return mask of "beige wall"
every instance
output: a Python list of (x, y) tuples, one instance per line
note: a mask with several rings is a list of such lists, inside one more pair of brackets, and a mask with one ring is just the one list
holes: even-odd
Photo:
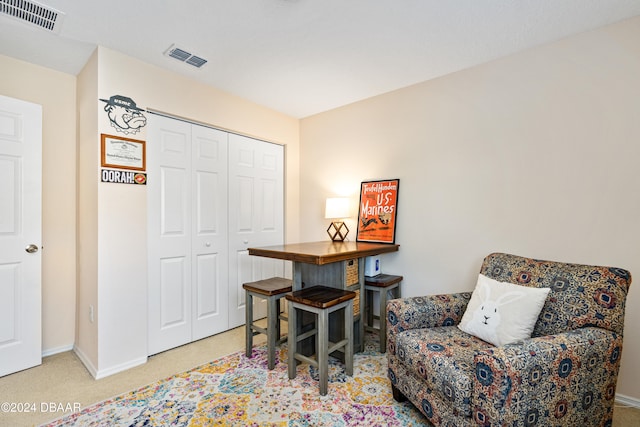
[[(95, 105), (98, 94), (98, 56), (96, 50), (77, 77), (78, 141), (89, 141), (85, 144), (78, 144), (77, 150), (78, 154), (77, 173), (78, 178), (77, 193), (77, 213), (78, 254), (77, 283), (95, 283), (97, 275), (98, 251), (95, 243), (98, 239), (98, 184), (95, 179), (91, 179), (99, 174), (98, 164), (95, 159), (99, 158), (99, 145), (94, 143), (98, 120), (98, 112)], [(98, 328), (100, 320), (97, 303), (98, 297), (98, 287), (77, 286), (77, 303), (73, 308), (77, 315), (75, 350), (85, 362), (98, 360)], [(94, 322), (87, 322), (90, 304), (94, 309)]]
[[(401, 246), (399, 253), (383, 256), (382, 271), (404, 274), (403, 295), (414, 295), (472, 290), (483, 256), (493, 251), (503, 251), (537, 258), (625, 267), (640, 278), (640, 167), (640, 17), (434, 80), (301, 120), (301, 196), (302, 240), (325, 239), (327, 223), (322, 217), (324, 197), (349, 193), (357, 205), (360, 180), (400, 178), (397, 241)], [(627, 308), (625, 344), (617, 393), (640, 400), (640, 335), (635, 327), (640, 321), (640, 292), (632, 285)]]
[[(142, 140), (146, 140), (146, 131), (124, 135), (111, 127), (102, 100), (117, 94), (132, 98), (139, 107), (150, 109), (284, 145), (287, 158), (286, 175), (286, 218), (297, 218), (297, 193), (299, 120), (260, 106), (108, 49), (100, 47), (79, 78), (78, 99), (84, 101), (79, 111), (89, 119), (79, 122), (79, 151), (82, 164), (79, 170), (80, 194), (79, 247), (83, 248), (80, 261), (78, 319), (78, 336), (76, 350), (94, 376), (102, 377), (145, 362), (147, 355), (147, 212), (146, 186), (100, 183), (100, 137), (102, 133)], [(285, 234), (288, 239), (298, 239), (297, 222), (292, 221), (293, 226), (286, 224)], [(94, 306), (95, 321), (89, 319), (89, 306)]]
[(43, 172), (42, 272), (42, 294), (43, 352), (47, 354), (70, 349), (74, 342), (76, 270), (75, 222), (76, 218), (75, 176), (76, 154), (76, 110), (75, 106), (76, 82), (75, 77), (0, 55), (0, 68), (2, 76), (0, 80), (0, 94), (42, 105), (43, 111), (43, 140), (42, 144)]

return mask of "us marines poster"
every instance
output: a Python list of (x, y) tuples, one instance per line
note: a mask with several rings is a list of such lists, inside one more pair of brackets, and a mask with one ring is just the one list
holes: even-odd
[(361, 183), (357, 236), (356, 240), (362, 242), (395, 243), (395, 236), (399, 179), (391, 180), (367, 181)]

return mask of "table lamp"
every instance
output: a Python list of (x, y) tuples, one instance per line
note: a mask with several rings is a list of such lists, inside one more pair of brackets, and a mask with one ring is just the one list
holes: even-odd
[(343, 219), (349, 217), (349, 198), (343, 197), (336, 198), (327, 198), (326, 200), (325, 219), (336, 219), (339, 221), (332, 221), (327, 230), (327, 232), (333, 241), (344, 241), (349, 231)]

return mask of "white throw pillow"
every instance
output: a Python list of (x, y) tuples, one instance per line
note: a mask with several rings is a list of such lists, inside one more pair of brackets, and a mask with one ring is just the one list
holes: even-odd
[(500, 346), (520, 340), (530, 338), (539, 315), (543, 307), (550, 288), (535, 288), (497, 281), (480, 274), (470, 301), (458, 327), (463, 331), (495, 345)]

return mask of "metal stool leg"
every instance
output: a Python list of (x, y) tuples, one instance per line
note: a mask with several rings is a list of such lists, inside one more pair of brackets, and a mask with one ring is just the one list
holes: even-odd
[(387, 333), (386, 314), (386, 307), (389, 299), (388, 298), (389, 292), (392, 298), (398, 298), (400, 289), (398, 284), (396, 286), (386, 289), (381, 290), (380, 295), (380, 314), (379, 318), (380, 324), (379, 332), (380, 344), (380, 352), (385, 354), (386, 350)]
[(267, 339), (268, 361), (268, 370), (273, 370), (275, 363), (275, 352), (276, 342), (279, 337), (277, 334), (277, 326), (279, 322), (277, 310), (277, 305), (278, 299), (270, 296), (267, 300)]
[(253, 322), (253, 300), (252, 295), (249, 291), (245, 291), (245, 298), (246, 302), (245, 307), (245, 321), (246, 319), (245, 328), (245, 349), (246, 357), (250, 358), (252, 357), (253, 335), (253, 330), (252, 326)]
[(379, 318), (380, 329), (379, 334), (379, 345), (380, 353), (386, 353), (386, 309), (388, 298), (388, 293), (387, 289), (382, 289), (380, 293)]
[[(316, 337), (318, 372), (319, 370), (319, 383), (320, 395), (326, 395), (328, 387), (328, 332), (329, 328), (328, 321), (328, 310), (322, 310), (317, 314), (318, 324), (318, 332)], [(354, 329), (350, 324), (344, 329)]]
[(365, 301), (366, 321), (366, 325), (370, 327), (374, 327), (374, 313), (373, 309), (374, 291), (370, 290), (365, 290)]
[(288, 356), (288, 375), (290, 380), (296, 377), (296, 371), (295, 354), (297, 350), (296, 322), (297, 316), (296, 310), (293, 305), (293, 304), (290, 300), (288, 303), (288, 350), (287, 348)]
[(349, 323), (353, 321), (353, 304), (348, 304), (344, 310), (345, 338), (347, 341), (345, 348), (345, 365), (346, 375), (351, 376), (353, 375), (353, 354), (354, 352), (353, 327), (351, 323)]
[(278, 298), (275, 303), (275, 310), (274, 315), (276, 320), (275, 324), (276, 326), (275, 330), (276, 332), (275, 337), (276, 335), (276, 343), (280, 340), (281, 334), (281, 324), (280, 320), (281, 302), (281, 298)]

